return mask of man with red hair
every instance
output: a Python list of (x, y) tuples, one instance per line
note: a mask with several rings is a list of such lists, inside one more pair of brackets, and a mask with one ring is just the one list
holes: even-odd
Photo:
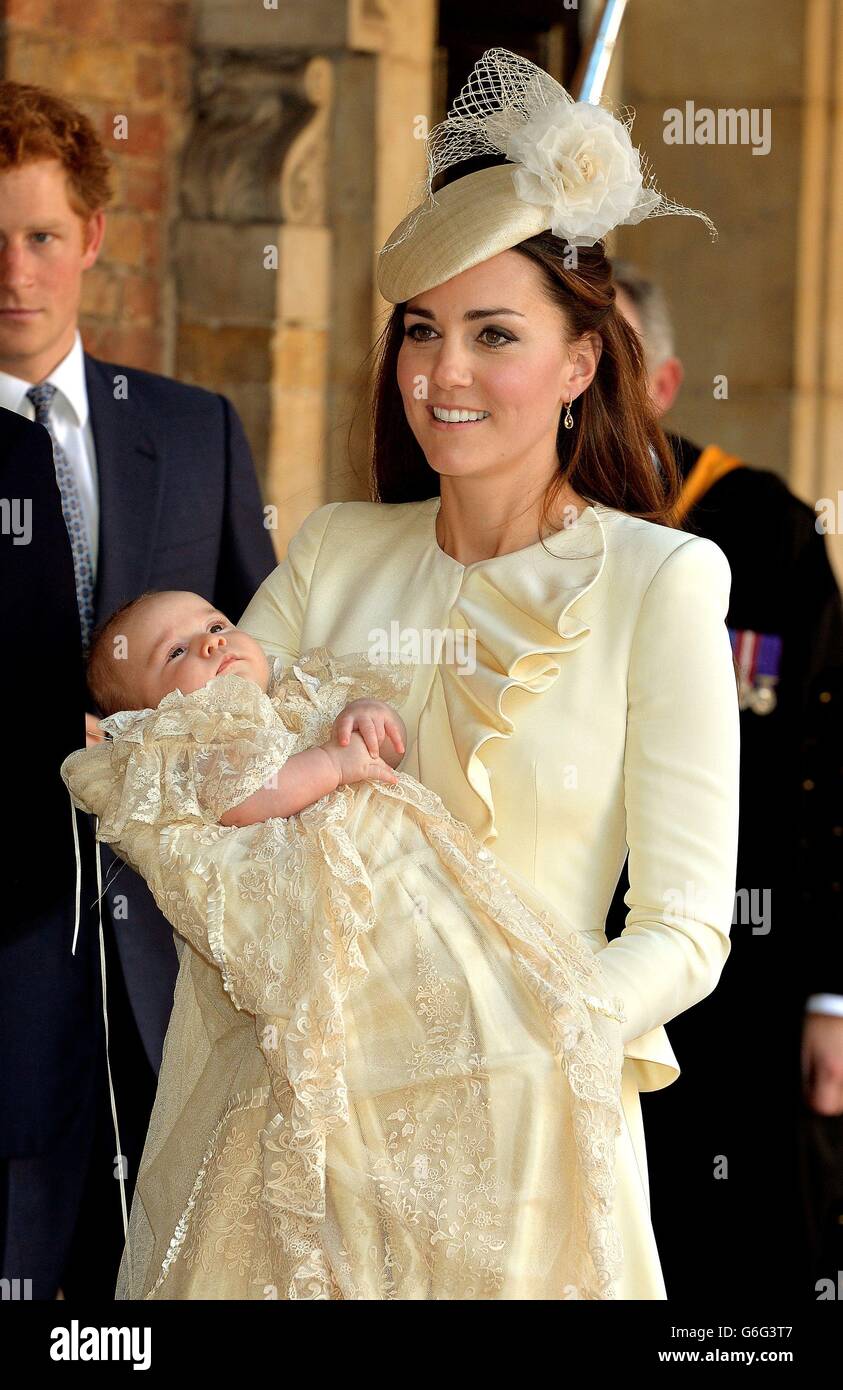
[[(0, 467), (6, 499), (34, 509), (29, 540), (5, 527), (0, 548), (7, 653), (12, 659), (4, 683), (7, 738), (25, 743), (46, 688), (53, 707), (66, 707), (76, 746), (99, 738), (98, 713), (84, 680), (84, 663), (93, 630), (121, 605), (148, 588), (195, 590), (237, 619), (275, 561), (251, 456), (237, 413), (223, 396), (154, 374), (95, 359), (84, 351), (77, 323), (83, 278), (102, 250), (110, 191), (110, 162), (90, 120), (66, 101), (43, 88), (0, 82)], [(17, 850), (4, 869), (17, 883), (0, 938), (0, 1047), (4, 1060), (0, 1102), (0, 1202), (3, 1278), (28, 1280), (34, 1298), (91, 1294), (112, 1298), (123, 1238), (118, 1173), (121, 1166), (131, 1195), (152, 1103), (178, 963), (171, 930), (142, 880), (103, 846), (103, 920), (108, 986), (109, 1052), (115, 1087), (122, 1153), (116, 1153), (105, 1057), (92, 825), (79, 819), (83, 864), (82, 923), (73, 956), (74, 892), (71, 811), (58, 771), (64, 744), (51, 769), (40, 770), (33, 830), (62, 823), (66, 840), (38, 865)], [(39, 476), (35, 439), (52, 446), (53, 479)], [(38, 697), (16, 674), (35, 671)], [(31, 576), (51, 574), (50, 598)], [(25, 454), (33, 460), (31, 486), (19, 462)], [(47, 617), (51, 633), (48, 653), (39, 637)], [(49, 508), (64, 526), (46, 525)], [(27, 764), (11, 760), (20, 780)]]

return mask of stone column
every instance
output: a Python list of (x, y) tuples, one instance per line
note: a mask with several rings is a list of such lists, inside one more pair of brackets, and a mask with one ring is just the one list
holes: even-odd
[(843, 12), (837, 0), (808, 0), (805, 17), (804, 72), (804, 101), (799, 199), (799, 250), (794, 263), (795, 295), (794, 396), (790, 435), (792, 465), (789, 485), (809, 502), (824, 498), (832, 505), (819, 513), (839, 582), (843, 585)]
[(414, 138), (414, 117), (428, 114), (435, 11), (433, 0), (313, 0), (308, 5), (235, 0), (196, 0), (196, 108), (185, 154), (181, 221), (176, 240), (179, 375), (225, 391), (239, 408), (254, 450), (267, 502), (277, 509), (276, 547), (280, 557), (305, 515), (327, 499), (368, 496), (368, 419), (365, 364), (383, 307), (374, 289), (375, 250), (404, 211), (413, 172), (422, 173), (423, 143)]
[(195, 117), (184, 155), (181, 214), (174, 246), (178, 310), (178, 375), (228, 394), (242, 416), (257, 461), (266, 501), (278, 510), (274, 538), (282, 555), (289, 535), (322, 497), (313, 484), (324, 437), (331, 234), (327, 225), (326, 172), (332, 72), (326, 59), (278, 52), (257, 56), (210, 48), (197, 52)]
[(327, 442), (326, 497), (367, 497), (370, 447), (369, 390), (372, 345), (384, 326), (391, 308), (377, 293), (375, 282), (376, 251), (408, 210), (411, 190), (425, 174), (423, 124), (439, 118), (433, 108), (433, 77), (436, 6), (434, 0), (363, 0), (352, 8), (349, 51), (335, 62), (336, 90), (330, 188), (332, 229), (335, 237), (336, 265), (341, 268), (332, 303), (331, 428)]

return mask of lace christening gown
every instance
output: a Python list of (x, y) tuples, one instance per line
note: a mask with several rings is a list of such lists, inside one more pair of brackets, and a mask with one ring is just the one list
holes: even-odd
[(69, 755), (61, 769), (75, 805), (98, 816), (97, 833), (145, 877), (162, 911), (185, 941), (157, 1092), (133, 1202), (116, 1297), (160, 1299), (612, 1299), (623, 1255), (612, 1215), (622, 1059), (620, 1000), (609, 997), (598, 960), (561, 914), (508, 873), (430, 789), (399, 770), (397, 785), (368, 782), (340, 788), (298, 814), (246, 827), (222, 827), (218, 817), (255, 791), (288, 757), (329, 737), (334, 719), (349, 700), (366, 696), (400, 706), (411, 685), (410, 669), (317, 648), (289, 668), (276, 658), (268, 694), (236, 674), (223, 675), (189, 696), (174, 690), (155, 710), (123, 711), (102, 722), (112, 740)]

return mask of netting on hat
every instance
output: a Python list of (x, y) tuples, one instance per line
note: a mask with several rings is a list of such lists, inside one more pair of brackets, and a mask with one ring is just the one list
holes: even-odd
[(481, 155), (503, 155), (513, 163), (513, 180), (517, 196), (525, 201), (548, 206), (551, 230), (575, 244), (591, 245), (614, 226), (637, 223), (651, 216), (690, 215), (703, 219), (714, 240), (718, 231), (706, 214), (673, 201), (659, 191), (647, 158), (631, 142), (629, 134), (636, 113), (625, 106), (617, 116), (606, 105), (577, 102), (553, 77), (527, 59), (504, 48), (490, 48), (478, 60), (444, 120), (430, 130), (426, 143), (427, 178), (413, 190), (411, 211), (382, 248), (382, 254), (409, 238), (420, 217), (437, 201), (432, 186), (437, 175), (456, 164)]

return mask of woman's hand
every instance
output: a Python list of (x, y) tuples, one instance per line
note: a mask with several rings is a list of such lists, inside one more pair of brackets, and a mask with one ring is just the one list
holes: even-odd
[(335, 721), (331, 733), (340, 746), (348, 745), (352, 732), (359, 731), (372, 757), (377, 758), (383, 756), (382, 744), (389, 739), (400, 761), (406, 750), (406, 729), (402, 719), (393, 708), (384, 702), (367, 699), (359, 699), (348, 703)]
[(803, 1026), (801, 1060), (805, 1103), (818, 1114), (836, 1116), (843, 1114), (843, 1017), (806, 1011)]
[(347, 785), (366, 780), (375, 780), (393, 784), (398, 782), (397, 776), (390, 766), (376, 753), (372, 755), (362, 735), (356, 731), (352, 731), (344, 745), (334, 738), (319, 746), (332, 761), (337, 774), (337, 786)]

